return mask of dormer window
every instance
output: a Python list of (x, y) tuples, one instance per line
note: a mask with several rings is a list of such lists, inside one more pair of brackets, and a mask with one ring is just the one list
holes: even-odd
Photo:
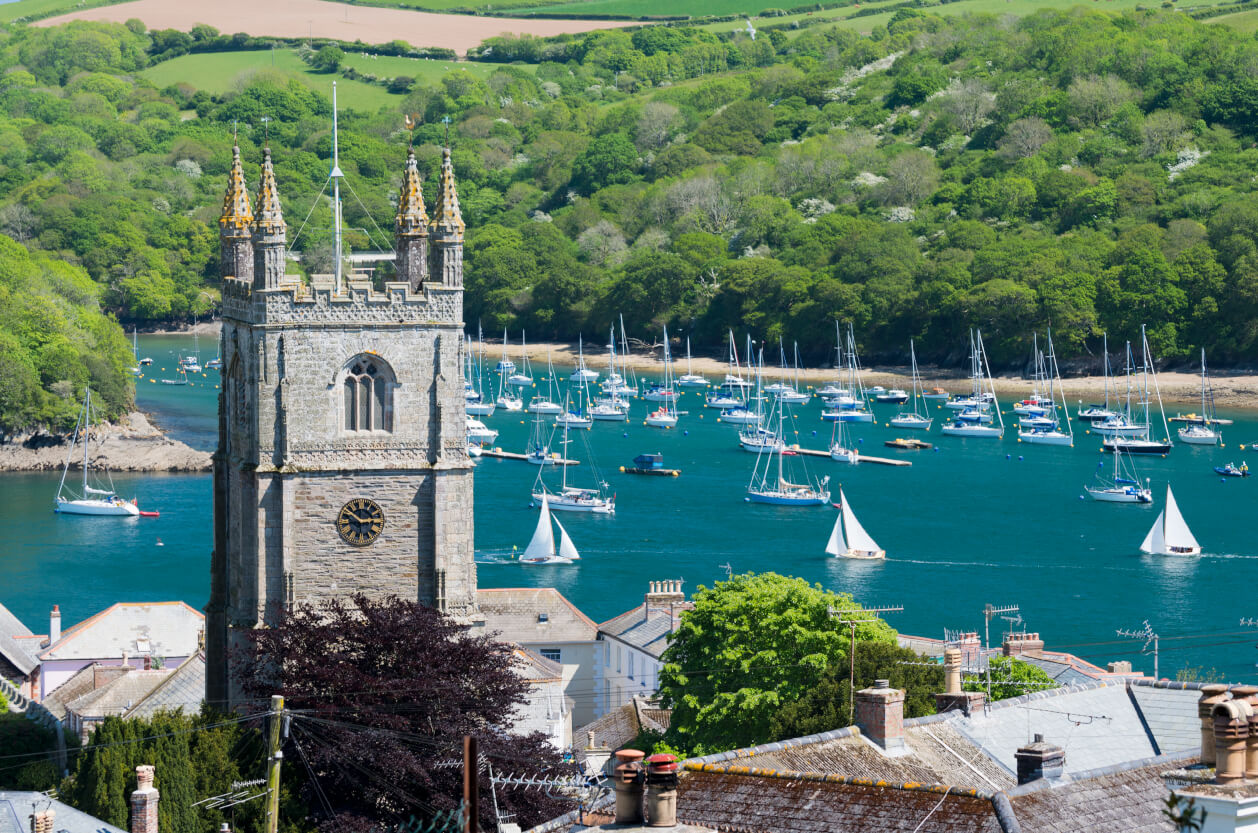
[(353, 360), (348, 364), (342, 384), (344, 404), (344, 430), (353, 432), (376, 431), (392, 431), (392, 395), (393, 381), (391, 372), (383, 362), (371, 356), (362, 356)]

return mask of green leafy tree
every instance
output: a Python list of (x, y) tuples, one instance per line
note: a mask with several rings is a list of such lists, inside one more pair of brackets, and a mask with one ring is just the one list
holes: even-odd
[[(993, 657), (990, 661), (991, 687), (991, 701), (1003, 700), (1029, 693), (1058, 687), (1057, 683), (1044, 671), (1038, 667), (1015, 657)], [(963, 688), (967, 691), (987, 691), (987, 681), (975, 679), (964, 683)]]
[(637, 151), (631, 140), (626, 134), (618, 132), (605, 135), (594, 139), (583, 153), (576, 157), (573, 163), (572, 184), (584, 193), (589, 193), (610, 185), (632, 182), (637, 179), (638, 159)]
[[(663, 656), (659, 692), (662, 703), (673, 711), (666, 742), (691, 754), (703, 754), (774, 740), (774, 721), (781, 709), (797, 701), (822, 681), (831, 668), (846, 664), (850, 631), (838, 619), (843, 614), (859, 614), (861, 609), (849, 595), (830, 592), (801, 579), (768, 573), (737, 575), (710, 588), (701, 586), (694, 592), (694, 609), (685, 613)], [(858, 641), (895, 644), (895, 632), (882, 621), (872, 617), (855, 628)]]
[(321, 48), (311, 59), (311, 65), (319, 71), (331, 73), (338, 70), (345, 57), (343, 50), (336, 46), (328, 45)]

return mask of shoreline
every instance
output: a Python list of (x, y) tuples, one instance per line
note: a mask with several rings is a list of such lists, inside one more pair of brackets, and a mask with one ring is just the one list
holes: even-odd
[[(1221, 373), (1210, 378), (1215, 404), (1219, 407), (1258, 410), (1258, 375)], [(1158, 372), (1157, 379), (1163, 403), (1180, 411), (1193, 412), (1200, 410), (1201, 382), (1199, 373), (1179, 371)], [(1081, 399), (1087, 404), (1104, 400), (1105, 377), (1090, 375), (1063, 378), (1062, 387), (1067, 404), (1073, 408)], [(919, 366), (923, 388), (942, 387), (953, 393), (966, 392), (970, 386), (970, 377), (958, 374), (955, 369)], [(562, 365), (574, 365), (577, 357), (576, 346), (563, 343), (528, 343), (526, 353), (535, 368), (546, 360), (549, 351), (552, 360)], [(912, 385), (909, 367), (862, 368), (861, 379), (866, 387), (877, 385), (907, 389)], [(999, 397), (1020, 399), (1031, 394), (1031, 379), (1007, 375), (993, 377), (993, 385)], [(663, 361), (658, 356), (631, 351), (625, 362), (633, 369), (663, 374)], [(708, 357), (694, 357), (691, 362), (694, 370), (714, 381), (723, 378), (728, 364)], [(802, 368), (798, 372), (801, 386), (832, 381), (839, 375), (834, 368)], [(586, 357), (587, 366), (605, 375), (607, 354), (601, 351)], [(794, 371), (786, 373), (776, 366), (766, 366), (763, 376), (766, 384), (787, 377), (794, 378)], [(500, 342), (493, 349), (486, 343), (486, 364), (491, 368), (501, 354)], [(1118, 397), (1120, 384), (1125, 396), (1125, 382), (1120, 378), (1110, 377), (1111, 398)], [(524, 354), (519, 345), (508, 345), (507, 356), (517, 360)], [(685, 372), (685, 358), (673, 358), (674, 371), (678, 376)]]
[[(92, 432), (93, 446), (89, 453), (89, 462), (94, 467), (106, 467), (112, 472), (168, 472), (189, 473), (210, 471), (212, 466), (210, 453), (194, 449), (182, 442), (169, 438), (142, 412), (134, 411), (115, 423), (106, 423), (95, 427)], [(65, 465), (69, 445), (68, 436), (37, 432), (18, 435), (0, 445), (0, 472), (32, 472), (61, 470)], [(76, 460), (70, 462), (70, 470), (82, 471), (82, 460), (76, 453)]]

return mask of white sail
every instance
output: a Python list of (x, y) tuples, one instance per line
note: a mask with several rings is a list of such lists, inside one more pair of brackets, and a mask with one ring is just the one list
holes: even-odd
[(555, 550), (553, 531), (551, 525), (551, 515), (548, 502), (545, 494), (543, 494), (540, 515), (537, 527), (534, 534), (522, 556), (523, 559), (547, 558), (554, 556)]
[(863, 528), (857, 519), (841, 489), (840, 497), (842, 517), (851, 549), (862, 552), (878, 552), (881, 548)]
[(1141, 551), (1150, 554), (1166, 554), (1166, 550), (1165, 541), (1163, 535), (1163, 523), (1164, 513), (1160, 512), (1152, 527), (1141, 545)]
[(1187, 526), (1178, 508), (1171, 489), (1168, 484), (1164, 524), (1162, 530), (1165, 548), (1169, 551), (1173, 548), (1177, 551), (1191, 550), (1196, 551), (1200, 549), (1199, 544)]
[(842, 556), (848, 549), (843, 537), (842, 528), (842, 514), (836, 518), (825, 552), (829, 555), (836, 557)]
[(559, 557), (571, 560), (579, 560), (580, 556), (571, 539), (562, 525), (555, 517), (555, 523), (559, 530), (560, 534)]

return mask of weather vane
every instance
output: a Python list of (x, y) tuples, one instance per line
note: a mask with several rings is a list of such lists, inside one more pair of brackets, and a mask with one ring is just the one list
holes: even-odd
[(445, 144), (448, 149), (449, 146), (449, 126), (451, 122), (450, 116), (446, 115), (441, 119), (445, 126)]
[(237, 145), (237, 140), (238, 120), (233, 119), (233, 143)]
[(269, 123), (272, 119), (268, 116), (260, 117), (264, 127), (264, 138), (265, 146), (269, 148)]
[(413, 133), (418, 120), (418, 115), (404, 114), (404, 122), (405, 126), (408, 131), (408, 149), (413, 149)]

